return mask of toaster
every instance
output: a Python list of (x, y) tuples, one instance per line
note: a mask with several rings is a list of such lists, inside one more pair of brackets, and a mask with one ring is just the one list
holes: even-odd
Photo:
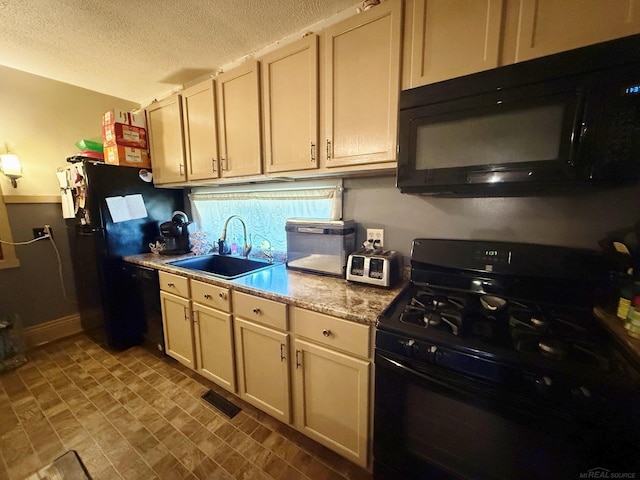
[(401, 279), (402, 261), (402, 256), (393, 250), (375, 249), (370, 250), (362, 250), (350, 255), (348, 259), (347, 266), (346, 279), (350, 281), (363, 283), (385, 287), (392, 287)]

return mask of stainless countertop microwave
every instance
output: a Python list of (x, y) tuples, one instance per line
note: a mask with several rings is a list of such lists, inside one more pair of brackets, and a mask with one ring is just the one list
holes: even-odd
[(619, 39), (404, 91), (400, 96), (397, 186), (404, 193), (450, 196), (506, 196), (529, 195), (597, 186), (619, 186), (640, 179), (640, 35)]

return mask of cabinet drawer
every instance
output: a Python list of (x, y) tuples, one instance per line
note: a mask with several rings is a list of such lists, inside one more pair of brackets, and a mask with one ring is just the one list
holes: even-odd
[(323, 314), (295, 307), (292, 311), (293, 330), (297, 336), (304, 337), (317, 343), (347, 352), (365, 358), (370, 358), (370, 326), (340, 319)]
[(233, 313), (247, 320), (259, 323), (282, 330), (287, 330), (288, 328), (286, 305), (281, 303), (247, 294), (241, 292), (233, 291)]
[(189, 297), (189, 288), (188, 279), (185, 277), (161, 271), (159, 271), (159, 275), (160, 289), (167, 292), (184, 297)]
[(229, 288), (222, 287), (214, 285), (191, 279), (190, 281), (191, 291), (191, 299), (199, 304), (228, 312), (230, 311), (230, 292)]

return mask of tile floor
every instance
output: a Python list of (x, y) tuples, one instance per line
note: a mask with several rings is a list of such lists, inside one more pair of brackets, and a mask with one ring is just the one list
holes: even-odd
[[(274, 419), (236, 398), (169, 358), (160, 358), (137, 346), (122, 353), (105, 350), (86, 335), (77, 335), (28, 352), (29, 362), (18, 369), (0, 374), (0, 480), (22, 480), (69, 449), (77, 450), (93, 479), (287, 479), (344, 479), (359, 480), (372, 478), (367, 472)], [(231, 420), (219, 413), (199, 397), (210, 388), (232, 400), (243, 410)]]

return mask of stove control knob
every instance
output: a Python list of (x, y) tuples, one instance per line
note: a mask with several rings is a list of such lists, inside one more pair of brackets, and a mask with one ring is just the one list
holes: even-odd
[(433, 345), (429, 347), (429, 352), (431, 353), (435, 353), (437, 351), (438, 347), (434, 345)]
[(550, 390), (553, 383), (553, 381), (548, 376), (544, 376), (536, 379), (535, 382), (536, 388), (540, 393), (544, 394), (548, 394)]
[(407, 340), (400, 340), (399, 342), (401, 346), (402, 346), (404, 350), (406, 355), (412, 355), (414, 349), (417, 349), (417, 346), (415, 340), (411, 339)]

